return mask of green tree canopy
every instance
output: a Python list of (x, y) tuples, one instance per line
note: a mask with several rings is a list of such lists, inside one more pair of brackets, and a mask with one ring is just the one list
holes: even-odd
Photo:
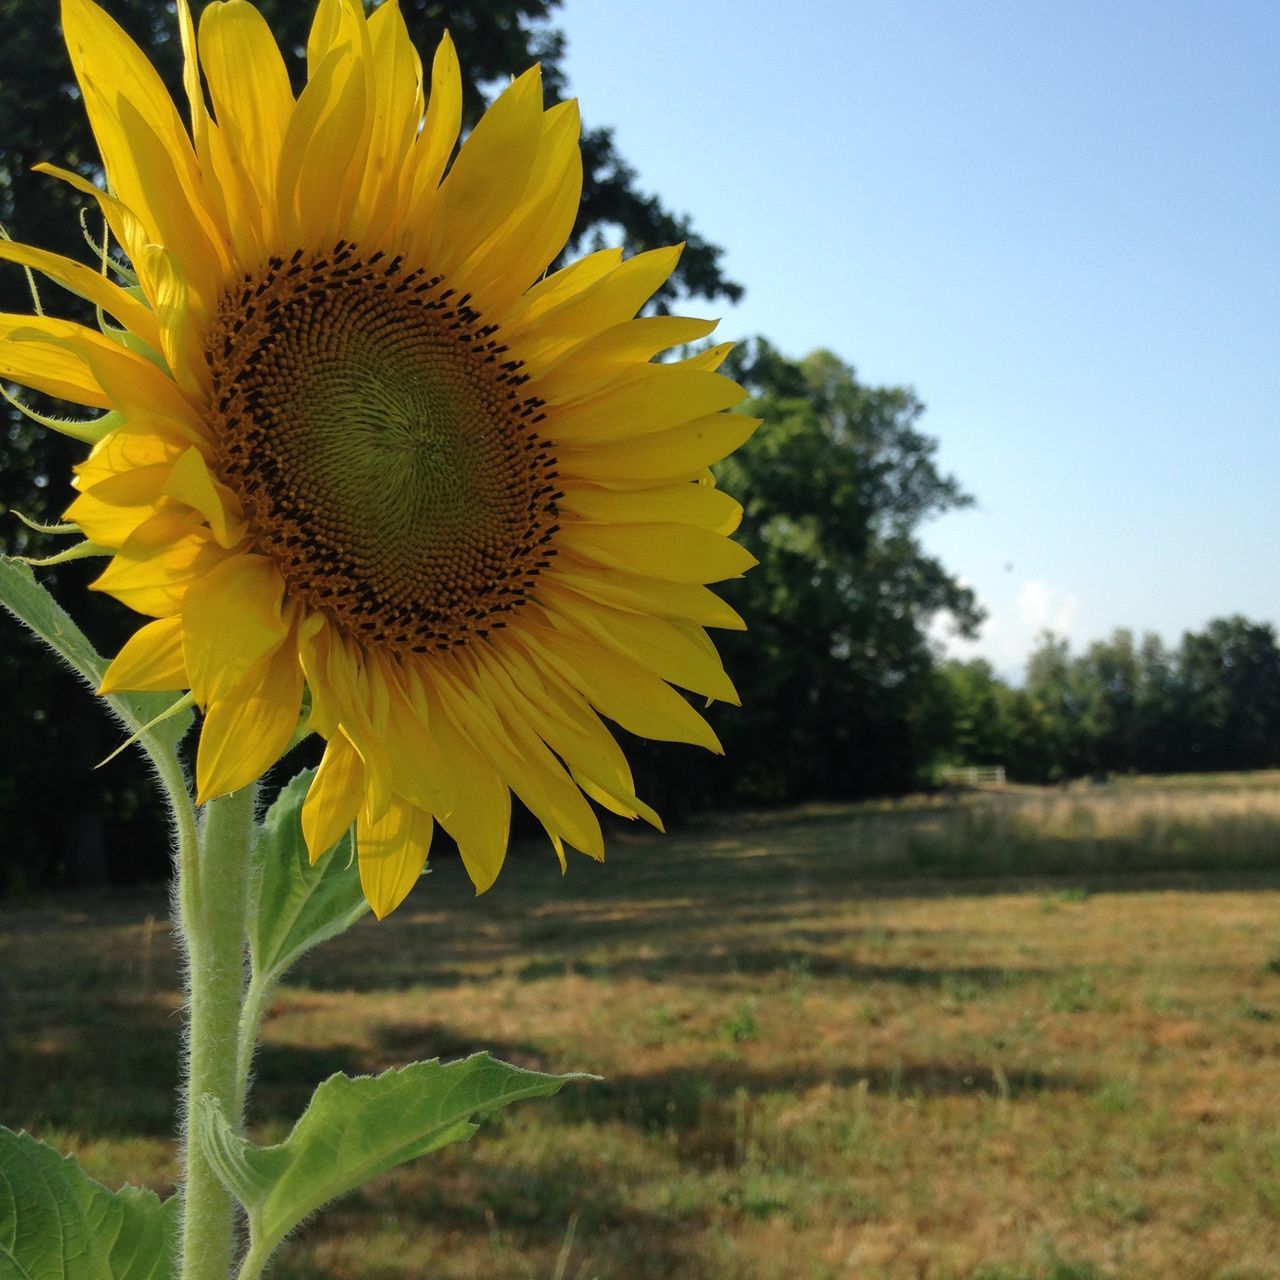
[(919, 541), (920, 527), (930, 518), (971, 501), (955, 481), (936, 466), (936, 442), (917, 428), (924, 407), (909, 389), (862, 385), (851, 367), (829, 351), (817, 351), (801, 361), (789, 360), (761, 339), (735, 353), (734, 374), (752, 394), (745, 411), (766, 421), (749, 444), (717, 468), (719, 483), (745, 503), (740, 539), (762, 562), (740, 582), (725, 584), (725, 597), (751, 622), (749, 636), (726, 635), (723, 645), (728, 669), (748, 696), (745, 707), (720, 719), (739, 794), (774, 799), (865, 794), (901, 788), (914, 782), (935, 734), (930, 627), (937, 615), (948, 614), (963, 634), (971, 634), (982, 617), (973, 597)]
[[(1186, 632), (1172, 651), (1153, 633), (1138, 639), (1124, 628), (1072, 655), (1067, 639), (1045, 632), (1030, 657), (1024, 690), (1006, 689), (1006, 713), (997, 721), (986, 721), (987, 740), (1006, 734), (1001, 759), (1013, 779), (1040, 782), (1100, 774), (1259, 769), (1280, 766), (1280, 650), (1274, 628), (1236, 615), (1211, 621), (1202, 632)], [(976, 680), (971, 663), (964, 678), (948, 664), (951, 707), (962, 709), (974, 701), (966, 686)], [(986, 697), (999, 700), (999, 690), (987, 690)]]

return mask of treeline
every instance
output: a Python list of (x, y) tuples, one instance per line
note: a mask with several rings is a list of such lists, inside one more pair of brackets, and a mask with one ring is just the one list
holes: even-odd
[(1156, 773), (1259, 769), (1280, 766), (1280, 647), (1274, 627), (1238, 616), (1212, 620), (1203, 631), (1185, 633), (1177, 647), (1169, 648), (1153, 633), (1136, 640), (1132, 631), (1120, 630), (1073, 656), (1066, 640), (1046, 633), (1028, 660), (1025, 687), (1015, 688), (1000, 679), (986, 661), (948, 662), (939, 669), (944, 712), (952, 741), (945, 755), (948, 764), (1003, 764), (1011, 780), (1051, 782), (1073, 777), (1119, 773)]

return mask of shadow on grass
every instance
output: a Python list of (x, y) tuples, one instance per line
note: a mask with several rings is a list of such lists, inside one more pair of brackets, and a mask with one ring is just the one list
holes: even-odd
[[(606, 1260), (608, 1275), (705, 1276), (695, 1238), (704, 1225), (703, 1215), (657, 1213), (636, 1207), (627, 1185), (603, 1165), (549, 1151), (541, 1153), (535, 1165), (495, 1160), (479, 1145), (467, 1148), (456, 1165), (448, 1152), (430, 1179), (401, 1173), (387, 1174), (331, 1208), (294, 1243), (287, 1245), (271, 1272), (281, 1280), (317, 1280), (334, 1275), (330, 1261), (333, 1246), (353, 1245), (377, 1258), (375, 1274), (388, 1280), (415, 1280), (426, 1272), (414, 1243), (443, 1236), (452, 1247), (432, 1261), (430, 1275), (470, 1277), (478, 1272), (450, 1270), (450, 1254), (486, 1249), (492, 1260), (487, 1276), (551, 1274), (533, 1270), (528, 1262), (512, 1271), (514, 1261), (558, 1252), (571, 1222), (577, 1236), (568, 1275), (594, 1275)], [(370, 1241), (370, 1222), (382, 1223), (383, 1242)]]
[(491, 1034), (476, 1035), (461, 1033), (446, 1025), (432, 1022), (386, 1023), (367, 1032), (377, 1045), (378, 1069), (409, 1062), (438, 1058), (447, 1061), (464, 1058), (481, 1051), (488, 1051), (496, 1058), (530, 1070), (549, 1071), (553, 1069), (552, 1059), (546, 1048), (532, 1041), (498, 1039)]
[(178, 1015), (158, 1002), (103, 998), (65, 1000), (58, 1025), (38, 1031), (10, 1023), (0, 1035), (0, 1117), (10, 1126), (69, 1129), (89, 1137), (165, 1137), (173, 1132), (181, 1026)]
[(962, 985), (985, 993), (1018, 986), (1056, 976), (1051, 970), (984, 966), (932, 968), (923, 966), (864, 963), (804, 950), (764, 949), (701, 953), (669, 952), (649, 957), (619, 956), (603, 960), (571, 958), (532, 962), (515, 973), (520, 981), (531, 982), (573, 974), (599, 980), (636, 979), (665, 983), (685, 977), (708, 980), (771, 976), (834, 979), (870, 984), (890, 984), (916, 988), (941, 988)]
[(856, 1097), (831, 1097), (830, 1114), (837, 1122), (848, 1122), (857, 1115), (857, 1094), (880, 1099), (960, 1097), (1002, 1097), (1013, 1103), (1025, 1095), (1063, 1094), (1086, 1095), (1097, 1089), (1097, 1080), (1034, 1069), (1012, 1070), (997, 1077), (989, 1066), (931, 1061), (906, 1064), (871, 1064), (828, 1072), (810, 1069), (761, 1070), (738, 1062), (713, 1059), (691, 1066), (639, 1075), (613, 1077), (559, 1094), (553, 1101), (566, 1122), (623, 1123), (645, 1133), (665, 1133), (683, 1160), (702, 1165), (738, 1165), (744, 1155), (744, 1132), (750, 1125), (750, 1107), (773, 1095), (790, 1100), (815, 1089), (830, 1088), (852, 1091)]

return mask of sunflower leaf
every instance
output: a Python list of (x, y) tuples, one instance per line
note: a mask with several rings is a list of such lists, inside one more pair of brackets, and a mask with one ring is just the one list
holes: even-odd
[[(8, 556), (0, 556), (0, 605), (30, 629), (52, 649), (96, 691), (107, 664), (73, 620), (36, 578), (30, 567)], [(164, 717), (181, 696), (170, 693), (132, 693), (107, 696), (103, 699), (127, 729), (151, 750), (159, 749), (171, 750), (183, 737), (194, 719), (190, 711)]]
[(254, 977), (259, 983), (274, 983), (298, 957), (319, 943), (344, 931), (370, 910), (360, 884), (358, 870), (350, 856), (349, 836), (312, 866), (301, 828), (301, 808), (316, 770), (308, 769), (296, 776), (281, 791), (263, 819), (252, 856), (254, 893), (251, 900), (248, 933)]
[(446, 1065), (434, 1060), (387, 1071), (375, 1077), (331, 1076), (318, 1087), (307, 1109), (283, 1143), (261, 1148), (234, 1132), (216, 1100), (207, 1094), (196, 1102), (193, 1112), (195, 1133), (210, 1164), (248, 1212), (254, 1251), (268, 1254), (308, 1215), (388, 1169), (449, 1144), (469, 1139), (483, 1117), (517, 1100), (556, 1093), (568, 1080), (592, 1078), (576, 1074), (550, 1075), (513, 1066), (482, 1052)]
[(177, 1236), (177, 1199), (162, 1201), (151, 1191), (127, 1186), (114, 1193), (86, 1176), (76, 1161), (30, 1136), (0, 1127), (0, 1280), (167, 1280), (174, 1272)]

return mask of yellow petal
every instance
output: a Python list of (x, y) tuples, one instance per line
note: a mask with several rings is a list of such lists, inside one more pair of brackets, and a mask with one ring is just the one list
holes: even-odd
[(291, 116), (281, 150), (278, 174), (277, 203), (283, 242), (299, 245), (333, 245), (349, 228), (351, 212), (357, 195), (371, 123), (367, 60), (355, 56), (344, 46), (329, 52), (304, 89)]
[(47, 162), (42, 162), (32, 166), (32, 171), (55, 177), (96, 201), (105, 217), (113, 235), (123, 246), (137, 246), (147, 243), (149, 233), (139, 217), (118, 199), (97, 187), (81, 175)]
[(77, 487), (89, 491), (105, 480), (143, 468), (159, 465), (172, 466), (184, 450), (183, 444), (146, 422), (130, 421), (112, 431), (95, 445), (88, 458), (75, 466)]
[(276, 216), (276, 199), (265, 204), (257, 193), (260, 185), (274, 192), (274, 170), (268, 175), (250, 175), (232, 150), (225, 133), (215, 124), (209, 123), (198, 141), (201, 163), (228, 230), (235, 260), (245, 264), (263, 262), (269, 255), (267, 244), (278, 245), (280, 239)]
[[(669, 278), (679, 260), (683, 245), (650, 250), (619, 263), (584, 289), (574, 288), (560, 292), (549, 288), (531, 290), (508, 318), (505, 330), (509, 336), (518, 338), (522, 356), (533, 371), (540, 372), (553, 360), (583, 340), (635, 316), (654, 293)], [(568, 284), (576, 284), (576, 277), (571, 276)], [(564, 271), (549, 278), (554, 282)]]
[(330, 741), (339, 733), (340, 708), (329, 678), (330, 654), (335, 641), (333, 629), (322, 614), (315, 613), (305, 617), (299, 626), (298, 637), (299, 654), (311, 698), (311, 711), (310, 722), (313, 730)]
[(620, 490), (578, 485), (566, 486), (564, 494), (558, 501), (559, 508), (593, 522), (628, 523), (667, 522), (693, 525), (728, 536), (736, 530), (741, 521), (742, 507), (737, 501), (723, 491), (700, 484), (683, 483), (635, 490)]
[(734, 610), (704, 585), (668, 582), (614, 570), (603, 576), (595, 566), (587, 567), (576, 565), (566, 557), (558, 557), (548, 577), (563, 582), (588, 598), (628, 610), (660, 616), (686, 619), (702, 626), (741, 631), (746, 629), (746, 624)]
[(446, 713), (436, 682), (424, 670), (409, 674), (430, 705), (432, 730), (446, 758), (453, 763), (458, 794), (453, 809), (440, 817), (441, 824), (457, 842), (464, 865), (478, 893), (486, 891), (494, 882), (504, 860), (508, 842), (511, 806), (510, 791), (491, 764)]
[[(391, 800), (390, 781), (392, 774), (388, 746), (388, 728), (390, 716), (390, 694), (381, 671), (367, 663), (359, 646), (350, 642), (340, 633), (330, 629), (324, 647), (325, 666), (321, 683), (328, 703), (321, 716), (333, 715), (362, 758), (366, 767), (365, 782), (368, 808), (379, 815)], [(313, 650), (308, 655), (307, 677), (312, 682), (312, 655), (320, 651), (313, 641)]]
[(515, 80), (485, 113), (463, 145), (439, 192), (440, 203), (427, 243), (424, 259), (445, 273), (462, 263), (517, 207), (532, 168), (541, 131), (542, 97), (540, 70), (536, 65)]
[(411, 161), (412, 180), (407, 195), (402, 230), (414, 238), (412, 248), (421, 248), (421, 238), (429, 230), (438, 200), (438, 189), (442, 174), (457, 142), (461, 122), (462, 96), (460, 68), (452, 40), (446, 30), (437, 48), (433, 60), (431, 88), (423, 126), (416, 140)]
[(203, 402), (211, 399), (212, 381), (201, 338), (202, 328), (199, 316), (193, 312), (186, 279), (176, 257), (161, 245), (147, 245), (140, 251), (140, 276), (149, 282), (150, 293), (160, 325), (160, 348), (177, 384), (192, 397)]
[(93, 543), (108, 548), (121, 548), (142, 524), (156, 514), (159, 496), (172, 471), (170, 465), (161, 465), (135, 469), (109, 478), (78, 496), (65, 512), (66, 518), (76, 523)]
[(244, 0), (208, 5), (200, 21), (200, 56), (221, 135), (237, 168), (247, 176), (261, 208), (273, 209), (276, 202), (275, 180), (282, 146), (294, 102), (285, 64), (269, 27), (256, 8)]
[(346, 737), (339, 732), (329, 742), (303, 804), (301, 817), (304, 836), (312, 864), (336, 845), (354, 822), (363, 799), (364, 767), (359, 755)]
[(203, 439), (203, 424), (179, 388), (150, 362), (102, 334), (70, 322), (40, 316), (0, 315), (0, 375), (47, 393), (96, 407), (118, 409), (128, 417), (145, 416), (158, 418), (194, 441)]
[(306, 49), (308, 80), (315, 78), (328, 55), (338, 50), (357, 55), (368, 57), (368, 39), (365, 27), (365, 16), (360, 0), (319, 0), (309, 33)]
[(170, 497), (189, 506), (207, 520), (215, 539), (223, 548), (232, 549), (244, 538), (246, 524), (241, 504), (233, 492), (212, 476), (201, 452), (192, 446), (184, 452), (173, 467), (164, 491)]
[(512, 323), (517, 315), (525, 327), (531, 326), (566, 302), (583, 294), (599, 281), (610, 275), (622, 260), (622, 250), (618, 248), (606, 248), (595, 251), (549, 275), (529, 289), (516, 305), (508, 324)]
[(728, 456), (755, 432), (762, 420), (736, 414), (716, 413), (684, 424), (671, 430), (611, 442), (557, 446), (557, 461), (565, 477), (603, 483), (637, 481), (665, 481), (694, 478), (703, 468)]
[(357, 823), (356, 847), (362, 888), (376, 916), (382, 920), (403, 901), (421, 874), (428, 856), (433, 830), (433, 821), (430, 815), (404, 801), (396, 801), (377, 819), (362, 810)]
[(636, 797), (631, 772), (622, 751), (582, 694), (548, 670), (540, 670), (514, 639), (494, 650), (495, 661), (485, 666), (485, 675), (499, 683), (506, 698), (569, 767), (573, 779), (594, 800), (607, 795), (609, 810), (630, 818), (642, 816), (656, 826), (662, 826), (655, 812)]
[(190, 585), (183, 607), (184, 653), (193, 695), (203, 708), (218, 700), (255, 665), (282, 646), (290, 628), (282, 613), (283, 580), (273, 563), (261, 555), (233, 555)]
[(406, 161), (413, 149), (424, 108), (421, 59), (413, 45), (396, 0), (388, 0), (369, 16), (368, 24), (376, 99), (375, 113), (370, 134), (363, 181), (353, 220), (353, 238), (362, 243), (384, 236), (396, 212), (402, 184), (411, 180)]
[(460, 731), (466, 733), (514, 792), (550, 833), (562, 836), (575, 847), (597, 858), (603, 856), (603, 842), (596, 817), (559, 762), (518, 716), (503, 713), (502, 703), (492, 704), (483, 691), (485, 681), (476, 674), (464, 675), (445, 663), (436, 663), (432, 674), (446, 711)]
[(148, 623), (132, 635), (105, 672), (98, 692), (105, 695), (121, 691), (169, 691), (186, 689), (188, 685), (181, 643), (181, 618), (174, 616)]
[(245, 672), (239, 681), (210, 703), (201, 729), (196, 768), (198, 804), (239, 789), (261, 777), (285, 752), (298, 724), (303, 682), (295, 645), (287, 644)]
[(189, 0), (177, 0), (177, 10), (183, 54), (183, 83), (189, 106), (192, 135), (197, 141), (197, 154), (199, 154), (199, 143), (208, 126), (208, 113), (201, 81), (201, 70), (199, 62), (196, 35)]
[(167, 617), (180, 609), (192, 582), (206, 574), (228, 554), (208, 537), (208, 531), (187, 518), (168, 512), (160, 512), (148, 519), (134, 531), (90, 589), (105, 591), (137, 612), (156, 617)]
[(714, 732), (683, 698), (650, 671), (602, 647), (559, 633), (528, 626), (522, 629), (521, 641), (538, 659), (562, 674), (573, 686), (579, 688), (601, 713), (639, 736), (666, 741), (688, 742), (723, 754)]
[[(114, 130), (123, 141), (122, 154), (132, 171), (131, 180), (120, 180), (125, 164), (124, 158), (108, 168), (109, 179), (122, 191), (131, 189), (138, 218), (150, 228), (150, 239), (181, 250), (185, 274), (190, 284), (192, 305), (205, 317), (212, 314), (229, 273), (229, 255), (222, 242), (221, 232), (214, 227), (212, 213), (202, 216), (203, 210), (195, 203), (174, 165), (173, 157), (155, 131), (126, 98), (119, 101), (120, 116)], [(145, 243), (125, 243), (125, 247), (138, 272), (141, 286), (154, 301), (155, 293), (144, 264)], [(91, 90), (86, 93), (86, 103), (100, 100), (99, 91)], [(138, 207), (144, 191), (147, 204)]]
[(542, 116), (542, 132), (527, 188), (514, 211), (472, 255), (458, 273), (482, 301), (485, 308), (504, 313), (512, 301), (543, 273), (564, 247), (573, 228), (580, 204), (583, 178), (579, 143), (580, 123), (576, 101), (559, 103)]
[(554, 418), (557, 439), (571, 446), (606, 441), (666, 430), (738, 404), (747, 395), (741, 387), (720, 375), (674, 366), (656, 364), (645, 367), (645, 372), (587, 398), (557, 408)]
[(732, 340), (715, 345), (688, 358), (681, 362), (682, 367), (710, 372), (716, 372), (736, 345)]
[(547, 582), (539, 587), (539, 598), (558, 630), (600, 643), (675, 685), (717, 700), (740, 706), (740, 700), (721, 663), (715, 649), (702, 630), (692, 625), (608, 608), (591, 602), (564, 587)]
[(740, 576), (758, 562), (748, 550), (718, 534), (689, 526), (656, 522), (638, 525), (566, 523), (559, 532), (557, 545), (561, 551), (605, 565), (674, 582), (710, 583)]
[(8, 240), (0, 239), (0, 259), (19, 263), (39, 271), (80, 297), (91, 302), (112, 316), (155, 351), (160, 351), (160, 334), (156, 315), (133, 296), (112, 282), (100, 272), (62, 256)]
[(59, 398), (98, 408), (113, 408), (109, 397), (77, 348), (68, 340), (73, 337), (101, 347), (106, 359), (122, 358), (138, 364), (144, 363), (106, 338), (68, 322), (46, 317), (0, 314), (0, 377)]
[[(209, 306), (216, 298), (216, 283), (231, 266), (224, 238), (210, 207), (191, 142), (158, 73), (115, 21), (90, 0), (62, 0), (63, 31), (112, 191), (150, 228), (152, 241), (181, 248), (193, 291)], [(136, 258), (142, 244), (125, 242), (131, 257)]]
[(391, 788), (400, 796), (434, 813), (448, 812), (454, 805), (457, 796), (454, 770), (433, 733), (429, 706), (424, 696), (396, 669), (399, 665), (389, 662), (384, 667), (382, 681), (389, 694), (390, 703), (385, 732)]
[(609, 811), (628, 819), (642, 818), (661, 833), (666, 831), (659, 814), (645, 803), (633, 798), (631, 801), (621, 800), (614, 794), (595, 783), (591, 779), (575, 768), (571, 770), (572, 776), (588, 797)]
[(649, 316), (626, 321), (590, 338), (569, 350), (539, 375), (539, 394), (551, 404), (565, 403), (583, 398), (624, 374), (644, 374), (646, 363), (659, 353), (676, 346), (696, 341), (710, 333), (718, 322), (677, 316)]

